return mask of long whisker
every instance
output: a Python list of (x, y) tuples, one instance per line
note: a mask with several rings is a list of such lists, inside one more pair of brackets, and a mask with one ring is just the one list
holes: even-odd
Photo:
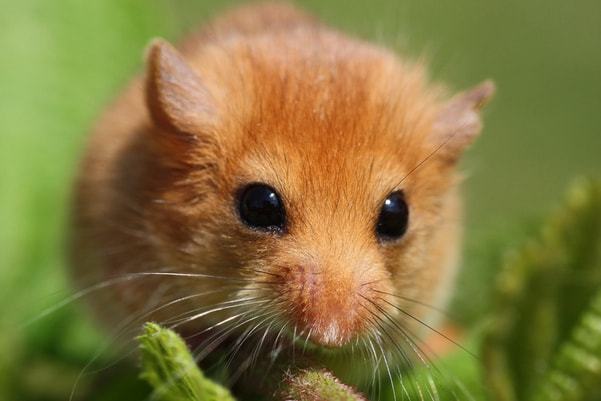
[(25, 328), (49, 315), (66, 306), (82, 298), (100, 290), (119, 284), (142, 278), (157, 276), (166, 277), (179, 277), (224, 280), (226, 281), (248, 283), (257, 283), (249, 279), (244, 279), (196, 273), (157, 272), (137, 272), (135, 273), (130, 273), (117, 277), (108, 279), (96, 284), (94, 284), (69, 296), (55, 305), (46, 309), (34, 317), (25, 322), (21, 328)]
[[(424, 365), (430, 368), (431, 362), (426, 356), (427, 361), (423, 358), (422, 353), (418, 346), (413, 341), (404, 328), (401, 327), (383, 308), (373, 301), (364, 297), (369, 302), (381, 313), (387, 318), (389, 322), (385, 322), (381, 317), (374, 314), (373, 315), (378, 321), (378, 325), (383, 331), (397, 350), (410, 369), (414, 369), (415, 367), (413, 361), (406, 356), (404, 351), (398, 344), (392, 335), (391, 336), (382, 324), (386, 324), (390, 327), (399, 331), (403, 337), (411, 347), (416, 356), (419, 358)], [(420, 383), (416, 381), (416, 389), (420, 395), (420, 399), (423, 399), (423, 392)], [(405, 393), (410, 398), (404, 385), (404, 383), (401, 379), (401, 384)], [(435, 392), (432, 394), (434, 400), (438, 398), (434, 396)], [(398, 376), (402, 379), (401, 375)]]
[[(245, 298), (240, 298), (230, 299), (213, 304), (205, 305), (201, 305), (181, 313), (168, 319), (161, 322), (164, 325), (172, 325), (176, 324), (175, 328), (185, 323), (185, 320), (188, 319), (194, 320), (193, 317), (202, 313), (207, 312), (206, 309), (209, 308), (222, 307), (220, 306), (240, 303), (250, 301), (268, 299), (263, 296), (248, 296)], [(204, 317), (200, 316), (196, 318)], [(245, 289), (240, 290), (244, 291)]]
[[(384, 321), (380, 317), (373, 313), (372, 315), (376, 321), (371, 320), (373, 324), (377, 325), (382, 331), (386, 336), (394, 348), (398, 353), (402, 359), (406, 364), (405, 366), (413, 370), (414, 366), (413, 361), (407, 356), (405, 350), (403, 350), (396, 340), (386, 329), (384, 325)], [(399, 381), (401, 385), (404, 394), (409, 398), (410, 398), (408, 391), (403, 380), (403, 376), (402, 367), (400, 367), (396, 370), (398, 370)]]
[[(378, 346), (381, 351), (381, 354), (384, 360), (390, 382), (392, 393), (393, 391), (393, 399), (396, 400), (396, 391), (392, 377), (390, 367), (383, 348), (381, 342), (381, 336), (377, 335), (375, 338)], [(380, 318), (376, 315), (368, 308), (364, 304), (360, 303), (358, 304), (365, 309), (370, 315), (366, 318), (373, 326), (378, 328), (385, 332), (385, 333), (392, 341), (392, 335), (391, 337), (379, 322)], [(403, 382), (401, 380), (401, 385), (405, 393), (409, 396)], [(399, 350), (400, 354), (404, 357), (404, 352), (401, 350)]]
[[(196, 362), (198, 362), (211, 352), (223, 342), (228, 336), (232, 332), (238, 328), (266, 315), (264, 314), (260, 314), (251, 317), (237, 324), (230, 328), (226, 328), (220, 332), (215, 334), (207, 340), (211, 342), (206, 346), (202, 343), (196, 349), (203, 349), (199, 352), (198, 352), (195, 358)], [(248, 311), (243, 314), (243, 316), (249, 315), (255, 311)]]
[(303, 353), (304, 356), (304, 354), (306, 350), (307, 344), (313, 330), (313, 327), (311, 327), (308, 331), (308, 333), (304, 342), (302, 354)]
[[(215, 345), (215, 341), (212, 341), (210, 345), (213, 347), (204, 348), (202, 352), (197, 354), (194, 359), (196, 363), (199, 363), (201, 359), (202, 359), (216, 348), (227, 336), (227, 332), (222, 334), (216, 333), (220, 335), (215, 339), (218, 341)], [(162, 384), (165, 386), (170, 386), (175, 384), (176, 380), (182, 377), (180, 376), (178, 377), (174, 377), (169, 380), (169, 382)], [(256, 317), (247, 320), (235, 326), (228, 330), (228, 332), (234, 330), (241, 325), (245, 324), (250, 321)], [(149, 399), (155, 399), (159, 394), (155, 392), (149, 396)], [(253, 311), (248, 311), (244, 314), (249, 314)], [(197, 348), (203, 347), (202, 345)]]
[(462, 345), (449, 337), (435, 328), (429, 325), (425, 322), (409, 313), (398, 306), (394, 304), (383, 298), (377, 298), (388, 304), (406, 316), (419, 323), (430, 330), (444, 338), (446, 340), (455, 345), (475, 359), (478, 360), (478, 356), (471, 351), (466, 348)]
[[(449, 380), (467, 396), (473, 400), (474, 398), (465, 387), (462, 383), (452, 376), (446, 375), (428, 356), (419, 346), (416, 341), (419, 341), (418, 336), (414, 334), (407, 328), (406, 330), (408, 342), (412, 347), (416, 355), (418, 355), (423, 361), (424, 357), (428, 362), (426, 365), (428, 369), (439, 376), (444, 378), (444, 380)], [(440, 398), (436, 384), (433, 379), (432, 374), (428, 374), (428, 383), (433, 399), (439, 400)], [(455, 393), (454, 389), (450, 388), (456, 400), (460, 399)], [(423, 344), (425, 348), (429, 348), (427, 344)], [(430, 350), (431, 354), (435, 355), (435, 353)]]
[(377, 334), (376, 338), (376, 342), (381, 352), (385, 365), (388, 376), (390, 381), (390, 385), (393, 393), (393, 400), (396, 401), (397, 399), (395, 386), (390, 367), (386, 354), (382, 345), (381, 336)]
[(230, 354), (226, 366), (229, 366), (234, 360), (236, 355), (240, 350), (247, 339), (266, 321), (274, 316), (276, 314), (273, 312), (267, 313), (262, 315), (264, 318), (257, 323), (251, 328), (245, 334), (240, 337), (236, 343), (234, 348)]
[(296, 359), (295, 348), (297, 336), (297, 324), (295, 324), (293, 332), (292, 349), (292, 361), (293, 365), (296, 365)]
[[(390, 387), (392, 391), (393, 395), (393, 400), (396, 401), (397, 399), (395, 386), (390, 367), (386, 353), (382, 344), (382, 340), (380, 335), (378, 331), (374, 331), (374, 338), (377, 346), (378, 346), (381, 355), (384, 361), (384, 367), (385, 365), (387, 375), (390, 383)], [(373, 320), (372, 323), (373, 325)]]
[[(226, 366), (230, 366), (234, 360), (236, 355), (239, 351), (246, 340), (251, 337), (254, 332), (260, 328), (262, 324), (271, 319), (275, 316), (277, 317), (277, 312), (266, 315), (264, 319), (257, 323), (248, 333), (243, 340), (239, 343), (234, 351), (230, 356), (229, 360)], [(252, 365), (254, 357), (254, 353), (253, 351), (239, 367), (235, 373), (230, 377), (230, 382), (233, 383), (237, 381), (238, 379), (247, 368)], [(265, 336), (269, 327), (268, 327), (264, 335)]]
[[(269, 300), (261, 299), (257, 300), (257, 297), (251, 297), (229, 301), (224, 302), (222, 306), (198, 313), (190, 317), (184, 319), (168, 327), (172, 330), (182, 325), (198, 319), (202, 317), (206, 316), (212, 313), (229, 309), (240, 307), (239, 303), (247, 301), (252, 301), (245, 304), (243, 306), (254, 305), (269, 302)], [(233, 306), (229, 304), (234, 303)]]
[(450, 319), (455, 320), (449, 313), (449, 312), (436, 306), (411, 298), (406, 297), (401, 295), (388, 292), (379, 290), (374, 288), (370, 288), (371, 291), (384, 295), (389, 296), (396, 298), (425, 307), (439, 313), (445, 317)]
[(266, 372), (270, 372), (278, 357), (281, 350), (281, 346), (283, 345), (278, 343), (278, 342), (288, 323), (284, 322), (281, 326), (273, 342), (272, 346), (272, 350), (270, 353), (270, 361), (268, 366)]
[[(389, 321), (391, 325), (398, 329), (403, 335), (407, 342), (411, 347), (416, 356), (418, 356), (422, 363), (428, 368), (427, 383), (428, 392), (433, 400), (440, 400), (440, 395), (439, 395), (436, 383), (433, 378), (433, 373), (439, 376), (444, 376), (445, 380), (449, 380), (451, 382), (467, 396), (473, 398), (464, 386), (453, 377), (447, 377), (436, 365), (420, 347), (412, 337), (417, 338), (417, 336), (411, 333), (409, 329), (401, 327), (399, 323), (385, 310), (374, 302), (369, 300)], [(422, 393), (421, 386), (418, 385), (419, 392)], [(454, 390), (450, 389), (454, 394), (456, 394)], [(455, 395), (455, 399), (459, 399), (457, 395)]]
[[(228, 290), (228, 288), (223, 287), (219, 289), (202, 292), (178, 298), (141, 314), (135, 314), (118, 326), (111, 336), (104, 344), (90, 362), (94, 362), (108, 347), (112, 343), (113, 343), (128, 332), (127, 327), (131, 325), (135, 322), (143, 322), (146, 318), (159, 311), (179, 303), (195, 298)], [(128, 352), (110, 363), (109, 365), (99, 369), (88, 371), (89, 374), (94, 374), (111, 367), (130, 356), (135, 350), (134, 348), (132, 351)], [(161, 322), (161, 324), (165, 324), (165, 322)], [(133, 337), (132, 339), (129, 341), (133, 341)], [(135, 329), (137, 332), (138, 328)]]
[(103, 368), (90, 371), (89, 369), (92, 365), (108, 347), (127, 332), (126, 328), (136, 321), (152, 314), (159, 310), (183, 301), (193, 298), (225, 290), (225, 288), (221, 288), (221, 289), (194, 294), (176, 299), (163, 305), (146, 312), (139, 316), (139, 314), (135, 314), (117, 326), (113, 333), (100, 347), (80, 371), (76, 379), (72, 388), (69, 400), (73, 398), (77, 389), (80, 379), (87, 373), (92, 374), (106, 369), (118, 363), (132, 354), (136, 350), (133, 350), (127, 353)]
[[(361, 296), (362, 298), (369, 302), (381, 313), (388, 319), (389, 323), (394, 329), (398, 330), (406, 341), (411, 345), (412, 345), (410, 336), (407, 334), (406, 329), (400, 326), (382, 307), (372, 300), (362, 295)], [(405, 352), (403, 350), (399, 350), (403, 358), (407, 363), (410, 368), (414, 368), (412, 361), (405, 356)], [(384, 321), (380, 317), (376, 315), (379, 321)], [(426, 364), (426, 362), (420, 357), (422, 363)], [(420, 354), (416, 353), (418, 356)]]
[(372, 353), (374, 363), (373, 364), (373, 370), (371, 387), (373, 388), (374, 387), (376, 382), (376, 378), (379, 377), (379, 373), (378, 375), (379, 370), (380, 360), (377, 355), (376, 351), (371, 338), (372, 336), (372, 332), (370, 332), (370, 336), (367, 337), (367, 342), (369, 346), (368, 348)]
[(464, 124), (456, 129), (455, 131), (446, 137), (444, 141), (443, 141), (437, 146), (418, 163), (412, 168), (408, 171), (406, 175), (401, 178), (401, 180), (394, 185), (393, 188), (396, 188), (402, 184), (406, 179), (434, 156), (454, 138), (457, 134), (466, 125)]
[(258, 359), (259, 355), (258, 355), (269, 332), (269, 331), (276, 320), (278, 316), (274, 316), (271, 320), (266, 328), (260, 341), (259, 342), (258, 346), (253, 353), (253, 356), (251, 362), (251, 367), (255, 364)]

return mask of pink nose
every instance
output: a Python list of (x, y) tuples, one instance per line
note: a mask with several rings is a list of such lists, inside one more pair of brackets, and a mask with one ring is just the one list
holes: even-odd
[(293, 306), (290, 311), (293, 322), (314, 342), (320, 345), (331, 347), (341, 346), (349, 342), (363, 328), (359, 290), (352, 275), (346, 275), (342, 273), (325, 270), (316, 271), (312, 266), (301, 266), (290, 270), (286, 285), (290, 291), (290, 300)]

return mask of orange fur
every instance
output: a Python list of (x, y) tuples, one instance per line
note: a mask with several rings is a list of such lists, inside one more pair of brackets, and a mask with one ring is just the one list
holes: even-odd
[[(94, 300), (105, 320), (114, 322), (141, 310), (161, 287), (163, 299), (223, 288), (198, 300), (191, 299), (151, 315), (161, 322), (188, 310), (225, 301), (250, 291), (273, 301), (269, 306), (283, 323), (305, 331), (314, 343), (330, 347), (341, 346), (373, 329), (384, 310), (408, 328), (416, 324), (390, 305), (398, 305), (422, 320), (431, 318), (424, 309), (388, 294), (395, 294), (424, 303), (440, 304), (452, 285), (460, 236), (460, 215), (455, 162), (480, 129), (477, 110), (493, 92), (489, 83), (445, 102), (443, 91), (427, 82), (422, 66), (402, 60), (388, 50), (341, 34), (304, 13), (283, 4), (240, 7), (184, 42), (179, 51), (162, 41), (155, 41), (149, 50), (147, 75), (137, 78), (101, 118), (92, 135), (77, 184), (74, 218), (74, 275), (80, 284), (134, 272), (167, 271), (209, 274), (240, 281), (163, 277), (134, 280), (111, 288), (108, 300)], [(237, 190), (249, 182), (264, 182), (276, 188), (284, 200), (289, 226), (283, 235), (259, 233), (241, 224), (235, 206)], [(375, 236), (375, 226), (381, 204), (391, 191), (403, 189), (410, 208), (409, 231), (399, 242), (382, 244)], [(225, 309), (188, 324), (198, 331), (232, 314)]]

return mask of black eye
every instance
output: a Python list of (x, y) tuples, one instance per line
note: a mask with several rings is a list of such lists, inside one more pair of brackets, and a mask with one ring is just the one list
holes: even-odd
[(376, 228), (376, 233), (381, 240), (385, 241), (397, 239), (404, 235), (407, 230), (409, 215), (409, 210), (402, 191), (397, 191), (390, 194), (385, 200), (380, 212)]
[(279, 196), (273, 187), (263, 184), (251, 184), (243, 189), (239, 198), (239, 213), (242, 220), (245, 224), (251, 227), (267, 231), (280, 231), (284, 228), (285, 222), (285, 217), (284, 208)]

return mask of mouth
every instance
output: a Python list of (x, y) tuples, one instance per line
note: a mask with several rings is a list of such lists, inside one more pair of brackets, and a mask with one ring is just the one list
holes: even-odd
[(248, 352), (259, 353), (255, 350), (263, 350), (268, 358), (274, 361), (281, 358), (292, 361), (296, 358), (324, 356), (333, 357), (344, 353), (356, 343), (359, 343), (359, 335), (343, 343), (335, 342), (325, 343), (315, 338), (312, 330), (298, 330), (286, 323), (284, 326), (270, 330), (257, 330), (249, 334), (248, 330), (243, 329), (231, 333), (218, 344), (214, 344), (213, 333), (189, 328), (182, 327), (179, 331), (191, 350), (195, 350), (197, 354), (206, 356), (211, 360), (225, 356), (227, 358), (241, 357)]
[(342, 341), (342, 337), (336, 337), (332, 331), (330, 339), (337, 339), (334, 341), (324, 341), (329, 337), (315, 336), (315, 329), (300, 329), (300, 327), (288, 324), (281, 332), (276, 332), (275, 335), (281, 338), (277, 339), (278, 345), (278, 352), (280, 355), (297, 356), (305, 356), (309, 358), (314, 358), (325, 361), (326, 360), (336, 359), (340, 356), (345, 355), (349, 355), (359, 349), (365, 344), (368, 334), (363, 332), (352, 333)]

